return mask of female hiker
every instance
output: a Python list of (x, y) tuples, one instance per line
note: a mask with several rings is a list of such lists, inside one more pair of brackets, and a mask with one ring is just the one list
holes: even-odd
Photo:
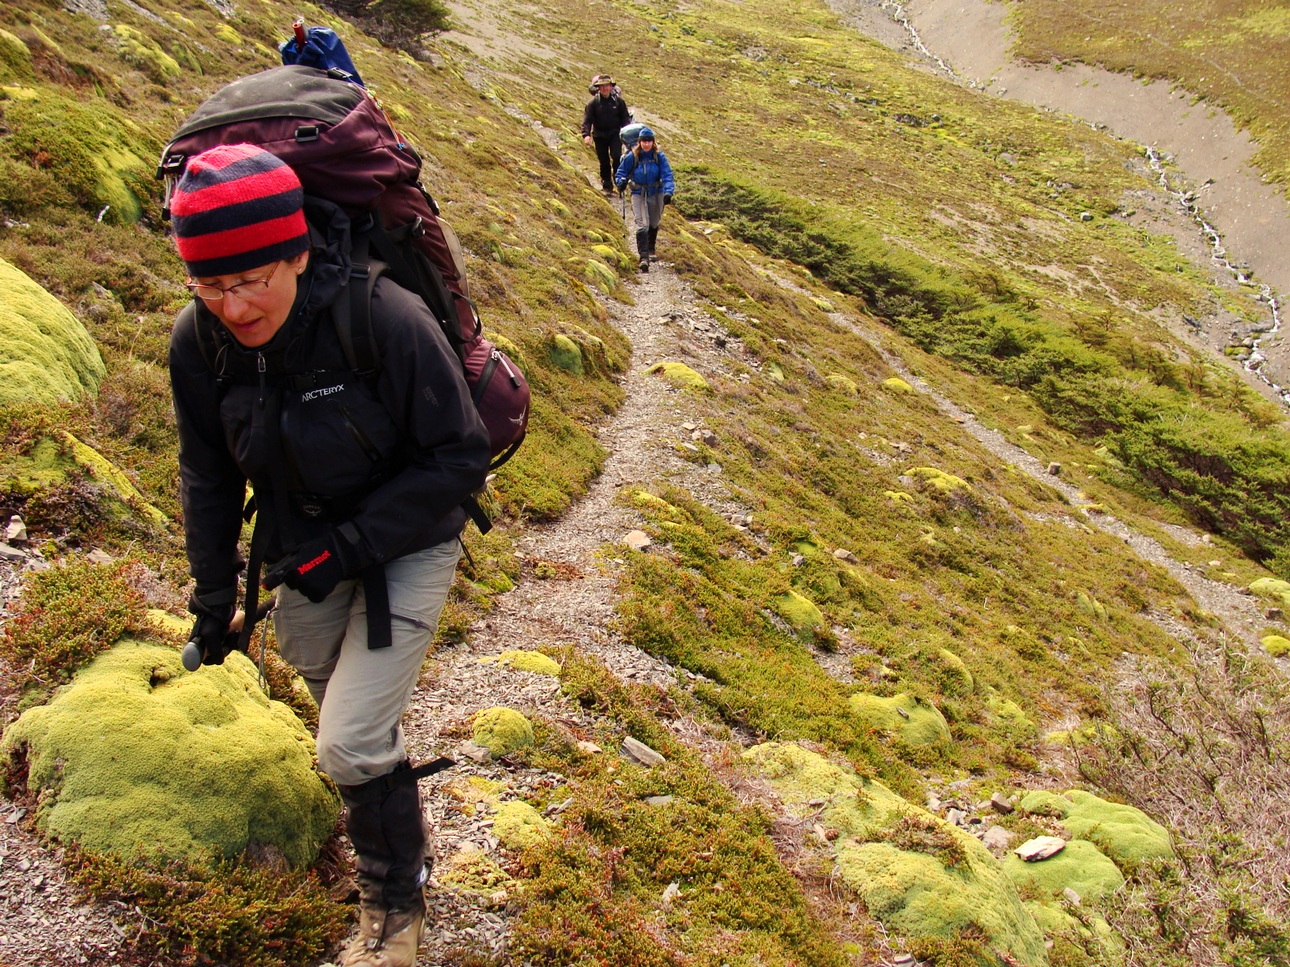
[(273, 617), (280, 652), (299, 672), (319, 706), (318, 765), (336, 782), (343, 798), (361, 894), (359, 930), (339, 958), (343, 967), (412, 967), (424, 928), (427, 838), (415, 770), (406, 759), (401, 723), (455, 572), (465, 499), (483, 485), (489, 458), (488, 435), (469, 397), (458, 359), (423, 301), (382, 276), (371, 299), (372, 326), (381, 362), (376, 374), (357, 374), (348, 365), (328, 309), (349, 281), (349, 218), (331, 203), (305, 198), (295, 173), (270, 153), (246, 144), (214, 147), (190, 159), (170, 201), (175, 240), (196, 299), (180, 313), (171, 337), (169, 363), (180, 445), (179, 461), (187, 556), (195, 587), (188, 607), (197, 616), (192, 636), (207, 663), (219, 663), (238, 639), (229, 633), (243, 562), (238, 543), (248, 482), (253, 488), (256, 516), (247, 581), (255, 583), (264, 560), (266, 589), (281, 585)]
[(647, 127), (640, 130), (636, 145), (623, 157), (614, 181), (621, 193), (630, 182), (640, 272), (649, 272), (649, 261), (655, 258), (654, 249), (664, 206), (671, 203), (675, 188), (673, 174), (665, 155), (657, 146), (653, 131)]

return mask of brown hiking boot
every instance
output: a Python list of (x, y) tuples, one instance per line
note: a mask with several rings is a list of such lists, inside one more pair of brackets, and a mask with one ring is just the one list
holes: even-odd
[(379, 906), (366, 903), (361, 904), (359, 929), (342, 952), (338, 962), (339, 967), (415, 967), (419, 943), (424, 933), (425, 907), (423, 898), (419, 895), (411, 906), (398, 910), (387, 910)]

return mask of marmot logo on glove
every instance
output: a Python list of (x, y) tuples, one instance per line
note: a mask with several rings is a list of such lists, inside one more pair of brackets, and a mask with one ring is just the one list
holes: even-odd
[(301, 398), (301, 402), (307, 402), (317, 398), (335, 393), (344, 391), (345, 387), (343, 383), (333, 386), (314, 389), (302, 393)]
[(299, 565), (297, 568), (298, 573), (303, 574), (307, 573), (316, 567), (324, 563), (332, 557), (330, 550), (325, 550), (314, 558)]

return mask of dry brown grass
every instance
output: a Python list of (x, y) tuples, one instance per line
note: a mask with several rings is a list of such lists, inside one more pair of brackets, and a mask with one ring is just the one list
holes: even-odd
[[(1290, 806), (1283, 787), (1290, 768), (1290, 685), (1266, 657), (1239, 652), (1221, 641), (1192, 641), (1189, 646), (1193, 660), (1187, 668), (1146, 660), (1127, 662), (1121, 670), (1123, 685), (1112, 697), (1119, 733), (1104, 733), (1098, 743), (1078, 751), (1082, 775), (1105, 790), (1147, 811), (1175, 830), (1177, 851), (1184, 871), (1179, 882), (1164, 868), (1136, 870), (1122, 903), (1119, 924), (1129, 942), (1132, 964), (1159, 964), (1159, 939), (1170, 938), (1172, 950), (1192, 958), (1190, 963), (1285, 964), (1290, 956), (1290, 939), (1283, 926), (1290, 921), (1290, 854), (1287, 850)], [(1214, 947), (1214, 938), (1224, 938), (1222, 958)]]

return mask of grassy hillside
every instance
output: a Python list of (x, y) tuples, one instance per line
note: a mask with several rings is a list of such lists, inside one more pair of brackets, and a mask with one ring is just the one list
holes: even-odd
[[(1168, 320), (1210, 314), (1253, 318), (1253, 305), (1213, 286), (1166, 241), (1128, 224), (1129, 194), (1145, 190), (1140, 158), (1098, 132), (942, 83), (844, 28), (816, 2), (487, 4), (457, 8), (458, 30), (430, 40), (422, 60), (384, 47), (314, 5), (115, 2), (77, 14), (42, 0), (17, 0), (0, 12), (0, 256), (28, 273), (84, 321), (108, 365), (97, 399), (57, 409), (12, 406), (3, 412), (0, 504), (21, 515), (52, 555), (99, 545), (144, 568), (150, 600), (177, 609), (185, 581), (176, 525), (157, 525), (67, 462), (54, 431), (67, 429), (127, 472), (145, 500), (173, 519), (178, 512), (173, 428), (164, 364), (169, 322), (188, 297), (160, 215), (153, 165), (171, 130), (222, 82), (271, 65), (295, 15), (340, 29), (369, 86), (426, 160), (425, 180), (462, 238), (486, 328), (511, 342), (535, 389), (531, 437), (494, 484), (499, 533), (474, 546), (480, 569), (461, 581), (442, 633), (462, 636), (499, 587), (512, 541), (531, 522), (557, 518), (587, 487), (605, 458), (594, 431), (619, 404), (631, 350), (604, 298), (625, 299), (634, 264), (618, 212), (588, 185), (591, 162), (575, 131), (591, 74), (611, 69), (677, 168), (679, 222), (669, 221), (665, 256), (692, 287), (704, 314), (741, 348), (687, 397), (720, 443), (682, 450), (698, 464), (718, 464), (732, 498), (751, 511), (746, 530), (662, 479), (628, 481), (622, 491), (666, 554), (628, 555), (618, 622), (628, 641), (692, 673), (690, 689), (662, 695), (619, 683), (583, 655), (562, 655), (566, 694), (670, 756), (668, 769), (647, 778), (585, 763), (558, 722), (540, 723), (531, 761), (565, 775), (571, 805), (558, 837), (525, 853), (514, 949), (538, 964), (873, 964), (876, 937), (889, 928), (928, 963), (998, 963), (979, 924), (944, 937), (879, 923), (879, 905), (829, 867), (786, 862), (774, 818), (731, 793), (739, 738), (796, 741), (917, 804), (950, 781), (967, 780), (974, 795), (1081, 784), (1144, 809), (1174, 832), (1178, 862), (1125, 864), (1126, 887), (1084, 916), (1134, 939), (1125, 950), (1067, 924), (1045, 957), (1055, 964), (1287, 964), (1286, 903), (1270, 868), (1284, 807), (1251, 807), (1252, 762), (1286, 764), (1284, 678), (1248, 641), (1286, 628), (1281, 616), (1230, 638), (1172, 577), (1087, 521), (1102, 511), (1157, 539), (1174, 557), (1236, 586), (1290, 572), (1290, 443), (1284, 413), (1246, 388), (1224, 361), (1204, 357), (1172, 336)], [(894, 380), (891, 360), (1081, 488), (1079, 504), (996, 458), (924, 394)], [(201, 907), (161, 879), (140, 886), (160, 918), (211, 937), (225, 906)], [(877, 837), (884, 848), (966, 864), (958, 841), (914, 819)], [(863, 713), (894, 698), (943, 717), (945, 738), (917, 743)], [(719, 769), (668, 729), (684, 713), (731, 742)], [(704, 885), (697, 898), (663, 910), (656, 897), (674, 879)], [(241, 873), (223, 897), (272, 892), (263, 873)], [(581, 373), (557, 364), (557, 336), (580, 346)], [(665, 820), (640, 802), (666, 793), (685, 803)], [(40, 701), (67, 666), (44, 669), (25, 701)], [(320, 951), (335, 917), (300, 917)], [(9, 661), (40, 651), (31, 621)], [(1041, 814), (1011, 822), (1025, 836), (1050, 828)], [(89, 863), (99, 891), (127, 874)], [(848, 676), (826, 673), (822, 657), (847, 654)], [(1209, 745), (1195, 742), (1208, 721), (1231, 726)]]

